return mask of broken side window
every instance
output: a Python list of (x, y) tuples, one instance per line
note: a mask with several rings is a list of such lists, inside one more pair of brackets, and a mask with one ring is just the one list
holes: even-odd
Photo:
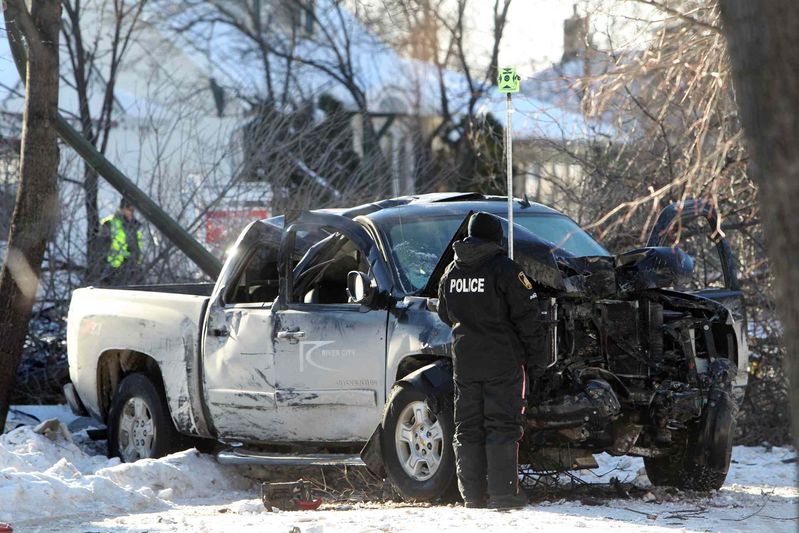
[(701, 290), (709, 288), (724, 288), (726, 282), (720, 252), (717, 245), (710, 237), (713, 232), (705, 218), (699, 217), (687, 220), (682, 220), (680, 224), (676, 224), (670, 229), (668, 240), (664, 244), (678, 246), (695, 260), (693, 275), (688, 286), (678, 288), (686, 290)]
[[(303, 254), (309, 256), (301, 261), (304, 265), (300, 272), (295, 269), (293, 287), (292, 301), (297, 303), (316, 304), (337, 304), (348, 303), (347, 284), (347, 276), (350, 271), (360, 271), (368, 274), (369, 267), (365, 254), (350, 239), (339, 233), (334, 233), (319, 241)], [(293, 257), (297, 257), (301, 251), (296, 248), (303, 245), (297, 240)]]
[(245, 303), (272, 303), (278, 295), (279, 285), (278, 256), (278, 246), (273, 244), (260, 244), (253, 247), (245, 261), (245, 266), (240, 273), (225, 302), (230, 304)]

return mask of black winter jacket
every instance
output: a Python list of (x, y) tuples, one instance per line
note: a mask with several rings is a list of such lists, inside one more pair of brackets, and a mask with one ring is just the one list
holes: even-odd
[(541, 320), (538, 298), (533, 286), (519, 265), (509, 258), (502, 247), (495, 243), (470, 237), (453, 244), (455, 259), (447, 268), (439, 284), (439, 317), (452, 328), (455, 378), (462, 381), (479, 381), (499, 377), (526, 363), (534, 373), (541, 373), (548, 362), (544, 349), (545, 328)]

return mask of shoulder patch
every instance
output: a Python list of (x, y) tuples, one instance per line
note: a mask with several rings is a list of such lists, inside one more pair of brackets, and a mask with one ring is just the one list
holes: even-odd
[(522, 285), (528, 290), (533, 290), (533, 285), (523, 272), (520, 271), (518, 274), (518, 277)]

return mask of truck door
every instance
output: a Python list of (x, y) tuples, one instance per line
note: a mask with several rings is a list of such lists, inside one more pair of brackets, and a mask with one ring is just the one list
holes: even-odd
[(274, 348), (271, 342), (272, 307), (279, 291), (279, 270), (278, 265), (282, 229), (257, 220), (245, 229), (225, 265), (212, 295), (204, 326), (203, 357), (204, 394), (212, 423), (220, 437), (244, 438), (265, 441), (274, 440), (279, 434), (275, 426), (276, 413)]
[(385, 399), (386, 334), (388, 313), (386, 305), (375, 304), (367, 308), (348, 301), (347, 278), (349, 271), (359, 271), (368, 275), (381, 292), (391, 289), (384, 262), (374, 242), (360, 225), (346, 218), (329, 214), (307, 213), (294, 222), (285, 232), (281, 254), (281, 263), (285, 268), (278, 307), (275, 311), (273, 336), (275, 345), (276, 404), (280, 420), (285, 427), (287, 440), (341, 442), (366, 441), (380, 417)]
[(647, 246), (678, 246), (695, 259), (694, 275), (689, 286), (682, 289), (700, 296), (720, 302), (729, 309), (735, 321), (734, 327), (738, 345), (738, 364), (739, 380), (745, 383), (745, 374), (748, 361), (748, 347), (746, 341), (746, 320), (743, 294), (740, 287), (733, 252), (727, 239), (720, 230), (718, 214), (710, 202), (693, 200), (669, 205), (660, 213), (648, 239)]

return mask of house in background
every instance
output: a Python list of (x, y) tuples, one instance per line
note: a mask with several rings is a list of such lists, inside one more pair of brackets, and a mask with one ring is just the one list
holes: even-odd
[(569, 193), (583, 186), (586, 173), (583, 163), (585, 153), (598, 143), (607, 143), (618, 134), (608, 121), (585, 115), (583, 80), (607, 71), (612, 65), (609, 57), (594, 46), (588, 16), (580, 16), (575, 5), (572, 16), (563, 22), (563, 53), (560, 61), (533, 74), (532, 78), (522, 82), (523, 98), (541, 102), (541, 113), (545, 118), (539, 122), (548, 126), (521, 139), (515, 149), (519, 155), (517, 161), (520, 172), (516, 194), (525, 194), (532, 200), (557, 207), (581, 222), (581, 207), (574, 199), (583, 195), (573, 195)]
[[(257, 114), (258, 104), (266, 99), (263, 62), (243, 33), (198, 22), (189, 30), (175, 27), (189, 15), (182, 5), (147, 4), (119, 71), (114, 98), (114, 115), (105, 156), (201, 239), (224, 248), (228, 237), (252, 219), (281, 211), (271, 186), (254, 172), (244, 172), (246, 126)], [(252, 15), (293, 46), (292, 53), (302, 58), (289, 66), (279, 57), (271, 57), (274, 79), (288, 79), (285, 90), (291, 93), (290, 102), (317, 104), (323, 94), (338, 100), (349, 115), (353, 152), (363, 157), (365, 144), (364, 115), (378, 134), (377, 140), (390, 168), (390, 181), (375, 188), (384, 196), (415, 193), (415, 131), (432, 120), (418, 111), (419, 85), (414, 81), (425, 75), (423, 63), (404, 60), (333, 0), (253, 0), (241, 16)], [(13, 196), (18, 151), (5, 149), (18, 143), (25, 93), (13, 63), (0, 59), (0, 139), (9, 141), (0, 147), (0, 168), (7, 176), (0, 185), (1, 199)], [(61, 193), (71, 215), (59, 230), (81, 250), (86, 223), (81, 199), (82, 163), (68, 147), (62, 150)], [(87, 7), (81, 23), (85, 36), (98, 35), (101, 43), (112, 33), (111, 17), (95, 9), (111, 5), (100, 0)], [(341, 46), (350, 47), (352, 78), (344, 81), (327, 70), (334, 63)], [(69, 119), (78, 116), (76, 95), (67, 83), (62, 83), (59, 97), (62, 114)], [(99, 195), (101, 216), (114, 211), (120, 195), (101, 180)], [(296, 157), (293, 171), (299, 169), (323, 191), (331, 189), (327, 179)], [(103, 84), (92, 89), (90, 106), (96, 113), (101, 105)], [(63, 80), (71, 78), (70, 62), (63, 46), (61, 64)], [(345, 82), (354, 84), (363, 96), (364, 102), (356, 102)], [(0, 58), (10, 58), (6, 38), (0, 38)], [(98, 57), (97, 72), (107, 71), (106, 57)], [(434, 116), (435, 110), (428, 106), (423, 112)]]
[[(238, 122), (236, 102), (228, 106), (229, 115), (218, 116), (207, 73), (175, 44), (156, 24), (158, 12), (153, 9), (144, 12), (119, 71), (114, 96), (114, 114), (105, 156), (175, 217), (190, 227), (202, 203), (196, 194), (197, 189), (223, 182), (231, 171), (232, 163), (226, 153), (231, 132)], [(63, 215), (56, 241), (72, 243), (67, 247), (74, 256), (60, 259), (77, 264), (84, 263), (86, 220), (82, 197), (83, 163), (70, 148), (62, 146), (59, 173)], [(13, 140), (20, 132), (24, 102), (24, 89), (13, 62), (3, 29), (4, 23), (0, 23), (0, 115), (4, 117), (1, 135)], [(72, 77), (66, 46), (62, 46), (61, 62), (62, 78), (59, 95), (60, 112), (79, 129), (77, 97), (69, 82)], [(81, 23), (85, 36), (98, 36), (101, 47), (111, 33), (111, 18), (105, 13), (86, 8)], [(97, 116), (102, 103), (104, 85), (98, 80), (108, 68), (108, 54), (98, 54), (94, 84), (91, 88), (89, 106)], [(119, 194), (101, 179), (99, 193), (100, 217), (112, 213), (119, 203)], [(4, 150), (3, 165), (12, 169), (8, 181), (16, 182), (17, 176), (13, 161), (18, 159), (18, 152)], [(92, 3), (93, 8), (101, 5), (110, 10), (108, 3)]]
[[(278, 213), (282, 209), (270, 183), (260, 178), (256, 167), (246, 164), (247, 125), (257, 116), (257, 105), (267, 93), (262, 57), (243, 33), (205, 22), (180, 31), (175, 28), (189, 13), (178, 3), (163, 11), (148, 4), (120, 71), (115, 94), (114, 120), (106, 156), (199, 238), (222, 250), (238, 229), (252, 219)], [(419, 139), (440, 124), (438, 70), (423, 59), (403, 56), (366, 28), (353, 14), (332, 0), (252, 0), (255, 24), (268, 24), (302, 61), (288, 61), (277, 53), (271, 64), (275, 79), (285, 79), (293, 100), (317, 103), (323, 94), (340, 102), (349, 117), (353, 152), (363, 158), (369, 140), (363, 125), (370, 124), (389, 167), (389, 182), (374, 184), (374, 196), (396, 196), (426, 191), (420, 182)], [(581, 170), (562, 146), (579, 149), (587, 138), (606, 127), (588, 122), (577, 105), (560, 101), (570, 92), (561, 85), (558, 68), (568, 72), (585, 59), (580, 52), (587, 23), (578, 18), (566, 22), (564, 62), (523, 82), (524, 93), (515, 97), (514, 134), (517, 195), (525, 194), (546, 203), (564, 204), (548, 175), (569, 184)], [(13, 178), (1, 178), (16, 175), (13, 129), (21, 123), (22, 91), (13, 63), (0, 60), (0, 112), (7, 118), (0, 139), (9, 139), (0, 154), (0, 189), (13, 190)], [(62, 153), (62, 197), (73, 215), (58, 230), (79, 249), (85, 230), (81, 199), (82, 162), (67, 148)], [(303, 173), (308, 181), (335, 204), (336, 192), (330, 180), (296, 156), (289, 171)], [(467, 98), (468, 88), (461, 73), (444, 71), (445, 84), (455, 112)], [(107, 35), (109, 18), (88, 10), (81, 22), (87, 34)], [(504, 98), (492, 93), (481, 102), (481, 110), (504, 122)], [(101, 180), (100, 201), (102, 215), (114, 211), (119, 195)], [(59, 102), (65, 116), (76, 116), (77, 104), (73, 91), (63, 83)], [(10, 57), (7, 42), (0, 38), (0, 57)], [(99, 110), (101, 93), (94, 90), (91, 108)], [(66, 52), (61, 61), (65, 79), (70, 79)], [(339, 64), (341, 50), (346, 51), (349, 64)]]
[[(386, 183), (372, 183), (374, 197), (417, 193), (419, 137), (437, 125), (439, 113), (435, 69), (428, 63), (403, 57), (372, 32), (339, 2), (324, 0), (302, 3), (301, 9), (293, 2), (263, 0), (252, 4), (261, 16), (256, 25), (271, 20), (269, 73), (272, 86), (278, 86), (286, 80), (295, 106), (300, 100), (309, 103), (318, 114), (321, 99), (334, 101), (341, 106), (339, 113), (346, 114), (352, 152), (360, 159), (367, 158), (371, 143), (377, 144), (388, 168)], [(264, 75), (264, 58), (261, 50), (253, 46), (252, 37), (218, 22), (192, 26), (192, 32), (183, 35), (189, 47), (194, 43), (202, 43), (202, 50), (194, 48), (208, 65), (213, 77), (227, 94), (259, 95), (269, 107), (267, 117), (276, 112), (295, 112), (283, 102), (275, 103), (264, 95), (273, 94), (273, 100), (282, 100), (280, 91), (271, 92)], [(299, 173), (320, 186), (320, 192), (335, 201), (346, 191), (337, 190), (332, 178), (294, 153), (291, 171)], [(269, 169), (264, 168), (272, 159), (265, 157), (260, 162), (258, 149), (243, 149), (244, 156), (255, 160), (250, 164), (242, 160), (242, 180), (263, 181)], [(241, 145), (256, 144), (252, 131), (262, 127), (258, 107), (253, 105), (249, 119), (236, 136)]]
[[(582, 185), (586, 173), (580, 159), (596, 142), (605, 142), (615, 134), (610, 124), (584, 113), (582, 92), (578, 81), (587, 76), (606, 71), (610, 64), (608, 57), (593, 46), (589, 17), (580, 15), (574, 5), (572, 15), (563, 21), (563, 38), (562, 56), (558, 62), (523, 78), (520, 93), (513, 95), (513, 159), (515, 174), (514, 195), (558, 207), (580, 220), (580, 206), (576, 204), (570, 191)], [(434, 58), (430, 52), (429, 35), (437, 31), (434, 24), (429, 28), (424, 21), (412, 39), (398, 43), (398, 52), (411, 61), (428, 66), (427, 79), (436, 80), (436, 73), (429, 64)], [(502, 126), (507, 126), (505, 96), (492, 87), (480, 100), (476, 118), (492, 115)], [(465, 107), (469, 88), (464, 74), (452, 69), (445, 72), (449, 102), (456, 111)], [(428, 121), (433, 127), (437, 124), (438, 86), (420, 92), (429, 106)], [(469, 20), (477, 33), (490, 31), (490, 20)], [(478, 65), (484, 57), (477, 53), (468, 62)], [(497, 183), (505, 183), (503, 175), (495, 178)]]

